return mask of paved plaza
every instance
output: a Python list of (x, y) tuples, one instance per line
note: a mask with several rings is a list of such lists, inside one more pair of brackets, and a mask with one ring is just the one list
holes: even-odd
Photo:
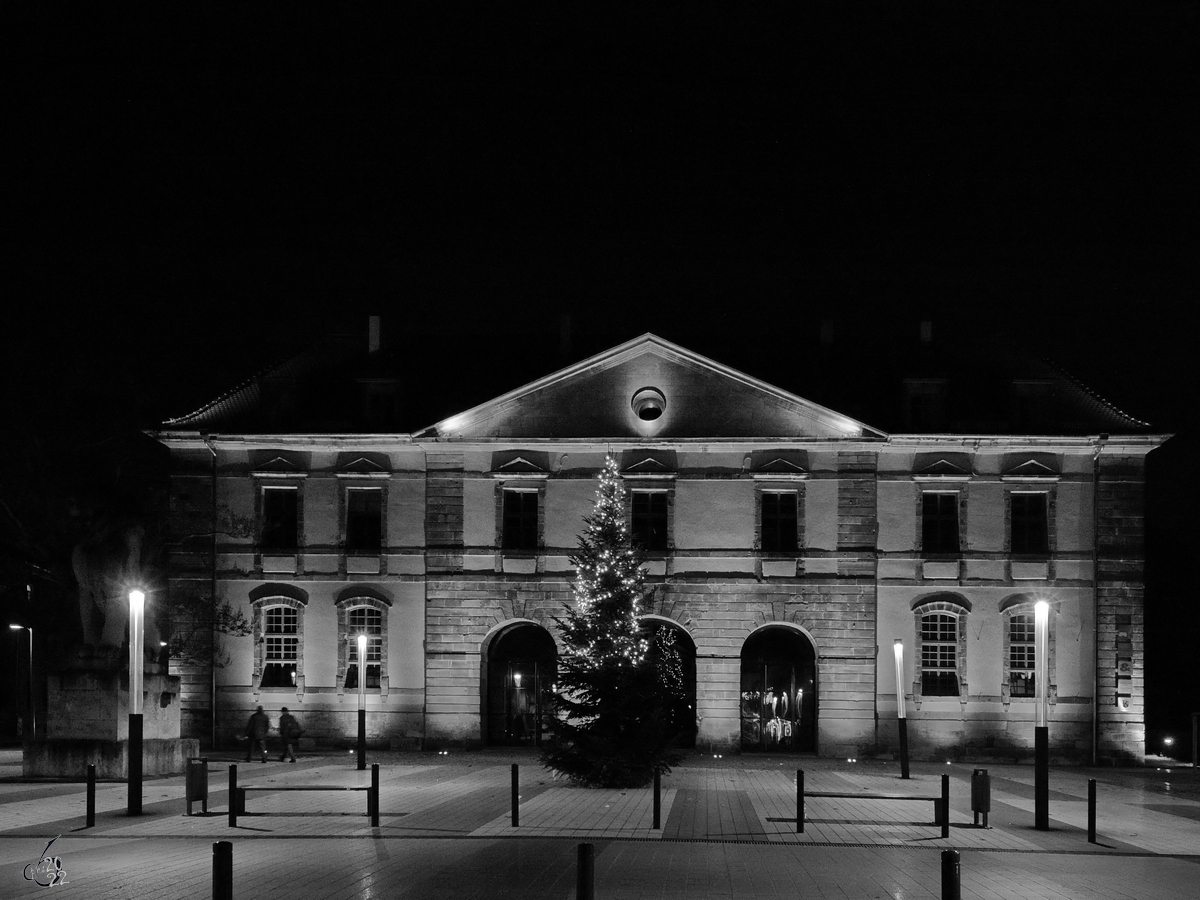
[[(654, 829), (651, 790), (587, 790), (557, 781), (539, 766), (533, 752), (381, 753), (368, 758), (381, 766), (380, 825), (371, 827), (364, 792), (253, 792), (235, 828), (228, 824), (228, 768), (236, 762), (240, 786), (367, 785), (371, 771), (357, 771), (355, 755), (330, 751), (288, 763), (245, 763), (236, 757), (211, 755), (208, 814), (185, 815), (183, 776), (149, 779), (144, 783), (142, 817), (126, 816), (127, 788), (123, 782), (97, 785), (95, 826), (87, 829), (85, 784), (20, 779), (20, 751), (0, 751), (0, 898), (55, 895), (100, 898), (211, 898), (213, 843), (228, 840), (233, 844), (234, 897), (327, 900), (347, 898), (574, 898), (578, 844), (594, 845), (595, 896), (601, 900), (656, 898), (813, 898), (914, 900), (941, 897), (941, 850), (960, 850), (962, 898), (1083, 898), (1177, 900), (1200, 898), (1200, 773), (1191, 767), (1128, 769), (1053, 768), (1050, 787), (1050, 831), (1034, 830), (1032, 766), (913, 763), (910, 780), (901, 780), (897, 763), (755, 756), (718, 759), (696, 753), (662, 780), (660, 828)], [(951, 782), (950, 836), (943, 840), (930, 801), (808, 797), (804, 833), (796, 833), (795, 769), (804, 769), (806, 792), (938, 794), (943, 773)], [(987, 768), (992, 786), (988, 827), (976, 826), (970, 806), (972, 769)], [(58, 857), (66, 883), (48, 889), (25, 877), (43, 855)], [(1087, 779), (1098, 781), (1097, 844), (1087, 841)], [(511, 824), (511, 764), (519, 764), (520, 825)]]

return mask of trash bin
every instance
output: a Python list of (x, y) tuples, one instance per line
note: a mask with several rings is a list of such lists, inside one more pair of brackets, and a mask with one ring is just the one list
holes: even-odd
[(208, 781), (207, 758), (188, 758), (185, 774), (186, 815), (192, 816), (192, 802), (200, 802), (202, 806), (202, 812), (207, 814), (208, 792)]
[(983, 814), (983, 825), (987, 828), (987, 820), (990, 809), (990, 778), (987, 769), (975, 769), (972, 774), (971, 781), (971, 807), (974, 814), (974, 824), (979, 826), (979, 815)]

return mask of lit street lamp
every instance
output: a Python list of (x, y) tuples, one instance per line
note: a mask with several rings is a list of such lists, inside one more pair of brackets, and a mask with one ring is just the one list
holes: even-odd
[(34, 693), (33, 672), (33, 630), (31, 626), (25, 626), (17, 624), (10, 624), (9, 628), (14, 631), (27, 630), (29, 638), (28, 649), (28, 675), (27, 688), (28, 710), (28, 738), (31, 742), (36, 739), (36, 706)]
[(906, 779), (910, 778), (906, 709), (904, 687), (903, 643), (901, 639), (894, 639), (894, 649), (896, 673), (896, 686), (897, 708), (901, 761), (901, 778)]
[(357, 766), (358, 770), (365, 770), (366, 762), (366, 659), (367, 637), (364, 633), (357, 636), (359, 701), (358, 716), (358, 757)]
[(1048, 624), (1049, 603), (1041, 599), (1034, 605), (1035, 621), (1036, 717), (1035, 730), (1035, 829), (1040, 830), (1049, 830), (1048, 800), (1048, 762), (1049, 758), (1048, 735)]
[(129, 592), (129, 689), (128, 744), (127, 813), (131, 816), (140, 815), (142, 811), (143, 739), (143, 668), (144, 614), (145, 593), (136, 589)]

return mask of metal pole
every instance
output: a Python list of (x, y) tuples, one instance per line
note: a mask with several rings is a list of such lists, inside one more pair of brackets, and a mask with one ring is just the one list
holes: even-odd
[(31, 742), (35, 741), (37, 736), (36, 721), (36, 699), (34, 685), (33, 628), (28, 626), (28, 683), (29, 717), (30, 724), (29, 737)]
[(1097, 783), (1095, 779), (1088, 779), (1088, 843), (1096, 843), (1096, 821)]
[(358, 759), (357, 766), (358, 770), (365, 770), (366, 764), (366, 652), (367, 638), (365, 634), (360, 634), (357, 639), (358, 655), (359, 708), (358, 719)]
[(94, 827), (95, 823), (95, 801), (96, 767), (94, 764), (89, 764), (87, 772), (86, 818), (86, 827)]
[(897, 638), (894, 642), (894, 649), (896, 672), (896, 686), (898, 722), (901, 764), (901, 778), (906, 780), (910, 778), (906, 707), (904, 689), (903, 641)]
[(380, 775), (379, 764), (372, 764), (371, 771), (371, 786), (368, 803), (370, 808), (371, 822), (372, 827), (378, 827), (380, 814), (379, 807), (379, 789)]
[(801, 769), (797, 769), (796, 778), (796, 829), (797, 833), (804, 833), (805, 804), (804, 791), (804, 771)]
[(518, 784), (518, 764), (511, 764), (511, 823), (512, 827), (519, 827), (519, 807)]
[(130, 714), (128, 724), (129, 735), (128, 746), (127, 814), (131, 816), (142, 815), (142, 805), (143, 761), (142, 757), (143, 739), (143, 718), (141, 714)]
[(127, 780), (128, 790), (127, 811), (130, 816), (140, 815), (142, 811), (143, 741), (143, 652), (144, 642), (143, 615), (145, 596), (140, 590), (132, 590), (129, 594), (129, 620), (128, 751)]
[(590, 843), (580, 843), (577, 849), (577, 879), (576, 896), (577, 900), (595, 900), (594, 887), (594, 845)]
[(365, 770), (366, 766), (366, 710), (361, 708), (358, 711), (357, 761), (357, 770)]
[(237, 775), (237, 765), (232, 763), (229, 767), (229, 789), (228, 812), (228, 823), (229, 827), (236, 827), (238, 810), (237, 807), (238, 790), (237, 785), (238, 780)]
[(233, 844), (228, 841), (220, 841), (213, 844), (212, 877), (213, 881), (212, 894), (213, 900), (233, 900), (233, 861), (232, 856)]
[(656, 767), (653, 774), (653, 829), (660, 829), (661, 803), (661, 793), (660, 770)]
[(941, 851), (941, 900), (961, 900), (960, 883), (961, 870), (960, 863), (960, 855), (958, 851), (949, 849)]
[(949, 775), (943, 773), (942, 778), (941, 811), (941, 816), (942, 838), (946, 840), (949, 836), (949, 819), (950, 815), (949, 796)]
[(1036, 686), (1035, 760), (1035, 829), (1040, 830), (1049, 830), (1048, 800), (1048, 763), (1049, 759), (1048, 742), (1048, 624), (1049, 604), (1043, 599), (1034, 604), (1035, 620), (1035, 664)]

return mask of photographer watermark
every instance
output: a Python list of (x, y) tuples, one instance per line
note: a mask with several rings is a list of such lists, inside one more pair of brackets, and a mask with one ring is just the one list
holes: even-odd
[(51, 845), (62, 835), (58, 835), (46, 845), (40, 860), (36, 863), (31, 863), (24, 866), (23, 874), (25, 879), (45, 887), (68, 884), (66, 877), (67, 873), (62, 867), (60, 858), (47, 855)]

